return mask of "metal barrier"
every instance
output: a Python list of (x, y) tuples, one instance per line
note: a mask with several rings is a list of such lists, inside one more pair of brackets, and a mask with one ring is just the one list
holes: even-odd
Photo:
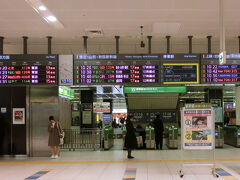
[(64, 143), (65, 144), (61, 145), (61, 149), (69, 149), (70, 152), (72, 150), (75, 151), (75, 149), (83, 149), (94, 150), (98, 150), (101, 148), (102, 136), (102, 130), (100, 129), (63, 129), (64, 133), (65, 131)]

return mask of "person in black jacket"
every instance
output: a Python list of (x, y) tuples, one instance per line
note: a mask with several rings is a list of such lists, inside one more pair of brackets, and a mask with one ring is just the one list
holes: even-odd
[(136, 148), (137, 146), (137, 142), (136, 138), (135, 129), (132, 122), (134, 118), (132, 117), (134, 116), (129, 116), (127, 117), (126, 126), (126, 131), (127, 129), (125, 140), (125, 145), (128, 151), (128, 158), (131, 159), (135, 157), (131, 156), (131, 154), (132, 150)]
[(155, 132), (155, 139), (156, 145), (156, 149), (159, 149), (159, 145), (160, 143), (160, 148), (162, 151), (163, 137), (163, 130), (164, 132), (163, 122), (161, 118), (160, 119), (160, 114), (156, 114), (156, 118), (153, 123)]

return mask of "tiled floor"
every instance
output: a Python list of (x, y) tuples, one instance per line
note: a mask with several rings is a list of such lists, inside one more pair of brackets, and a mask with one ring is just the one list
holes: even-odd
[[(103, 151), (99, 152), (93, 151), (70, 152), (66, 151), (61, 152), (61, 157), (56, 160), (44, 157), (34, 158), (0, 158), (0, 180), (22, 180), (44, 169), (51, 169), (51, 171), (43, 175), (37, 179), (44, 180), (122, 180), (127, 168), (136, 168), (136, 180), (175, 180), (179, 179), (194, 180), (208, 180), (215, 179), (211, 174), (211, 166), (205, 166), (193, 165), (184, 167), (185, 176), (182, 178), (179, 177), (178, 172), (181, 168), (181, 153), (186, 161), (186, 163), (211, 163), (212, 153), (209, 151), (186, 151), (183, 153), (180, 150), (164, 150), (160, 151), (152, 150), (140, 150), (132, 152), (136, 159), (132, 160), (126, 159), (126, 151), (116, 150), (114, 151)], [(240, 149), (230, 147), (226, 145), (224, 149), (217, 149), (216, 152), (217, 166), (222, 168), (237, 178), (240, 179), (240, 175), (238, 174), (240, 171)], [(223, 179), (221, 176), (219, 180)]]

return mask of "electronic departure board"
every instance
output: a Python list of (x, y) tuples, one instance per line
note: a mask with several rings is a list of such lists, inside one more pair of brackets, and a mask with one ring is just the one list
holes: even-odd
[(163, 63), (163, 84), (195, 84), (199, 83), (199, 67), (198, 63)]
[(49, 85), (57, 85), (58, 71), (58, 64), (57, 55), (0, 55), (0, 85), (35, 85), (39, 84), (44, 85), (44, 84)]
[(201, 78), (202, 83), (217, 83), (221, 84), (234, 83), (240, 83), (240, 54), (228, 54), (227, 57), (227, 64), (223, 65), (219, 65), (218, 55), (216, 54), (214, 55), (210, 54), (206, 54), (208, 55), (203, 55), (202, 66), (202, 80)]
[[(123, 57), (117, 60), (113, 60), (115, 56), (113, 55), (108, 55), (109, 60), (103, 59), (99, 60), (95, 56), (95, 60), (87, 59), (76, 59), (75, 57), (74, 64), (74, 85), (81, 84), (96, 84), (94, 85), (101, 84), (137, 84), (135, 83), (149, 84), (160, 83), (159, 76), (160, 75), (159, 70), (159, 61), (153, 60), (149, 56), (144, 58), (143, 56), (129, 56)], [(153, 56), (155, 60), (156, 56)]]

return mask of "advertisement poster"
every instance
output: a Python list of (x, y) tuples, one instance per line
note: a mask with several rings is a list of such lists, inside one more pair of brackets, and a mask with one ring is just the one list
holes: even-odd
[(88, 124), (88, 125), (92, 124), (92, 112), (90, 111), (84, 111), (82, 112), (82, 116), (83, 120), (82, 118), (82, 124), (86, 124), (84, 125)]
[(191, 150), (196, 149), (202, 150), (200, 149), (213, 149), (213, 144), (214, 144), (213, 140), (214, 136), (214, 124), (213, 119), (214, 121), (212, 109), (186, 109), (184, 108), (182, 112), (182, 121), (183, 127), (182, 131), (183, 139), (183, 149), (187, 149)]

